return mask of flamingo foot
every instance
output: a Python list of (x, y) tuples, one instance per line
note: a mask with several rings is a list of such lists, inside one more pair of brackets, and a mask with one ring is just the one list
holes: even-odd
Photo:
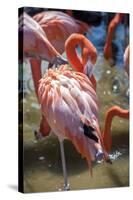
[(64, 191), (69, 191), (70, 189), (70, 184), (68, 183), (66, 184), (64, 184)]

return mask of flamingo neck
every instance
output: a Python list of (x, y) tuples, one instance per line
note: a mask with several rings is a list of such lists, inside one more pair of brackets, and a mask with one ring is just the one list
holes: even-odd
[(114, 32), (117, 26), (122, 20), (124, 14), (122, 13), (117, 13), (113, 19), (111, 21), (109, 25), (107, 37), (108, 45), (109, 47), (112, 43), (112, 40)]
[(108, 110), (105, 118), (105, 122), (103, 136), (103, 140), (106, 151), (109, 152), (111, 148), (112, 143), (111, 130), (111, 126), (113, 118), (116, 116), (126, 119), (129, 119), (129, 111), (121, 108), (117, 106), (114, 106), (112, 107)]
[[(84, 71), (85, 64), (86, 64), (89, 58), (93, 65), (94, 64), (95, 64), (97, 58), (97, 54), (96, 49), (90, 41), (82, 35), (76, 34), (72, 34), (68, 39), (65, 44), (65, 48), (67, 56), (67, 57), (69, 61), (72, 66), (76, 71), (81, 72), (83, 73)], [(81, 58), (77, 55), (76, 48), (78, 44), (81, 48)]]

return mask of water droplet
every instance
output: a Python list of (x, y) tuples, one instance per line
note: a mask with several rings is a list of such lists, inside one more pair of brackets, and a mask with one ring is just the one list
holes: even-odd
[(121, 152), (116, 150), (115, 152), (109, 155), (109, 156), (111, 160), (115, 160), (123, 154)]
[(109, 91), (106, 92), (108, 93), (106, 94), (111, 95), (111, 92)]
[(33, 143), (37, 143), (37, 140), (33, 140)]
[(123, 123), (123, 120), (119, 120), (120, 123)]
[(107, 74), (111, 74), (111, 71), (109, 70), (106, 71)]
[(23, 103), (26, 103), (27, 101), (24, 97), (23, 99)]
[(41, 156), (38, 158), (40, 161), (45, 160), (45, 157), (43, 156)]
[(112, 87), (112, 91), (115, 93), (119, 93), (120, 91), (120, 82), (118, 78), (116, 76), (115, 79), (113, 81)]
[(35, 103), (31, 103), (31, 107), (37, 109), (37, 110), (40, 109), (40, 108), (39, 104)]

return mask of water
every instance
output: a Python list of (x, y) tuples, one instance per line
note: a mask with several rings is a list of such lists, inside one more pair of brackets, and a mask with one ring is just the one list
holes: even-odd
[[(58, 191), (62, 190), (63, 182), (62, 164), (61, 164), (59, 143), (57, 138), (54, 134), (41, 141), (36, 141), (33, 133), (35, 129), (38, 129), (40, 118), (39, 106), (34, 91), (29, 64), (27, 61), (24, 65), (24, 73), (25, 95), (23, 100), (24, 110), (23, 138), (24, 142), (24, 192), (43, 192)], [(107, 163), (93, 163), (93, 177), (91, 177), (85, 160), (79, 155), (70, 141), (66, 140), (64, 142), (68, 175), (71, 190), (75, 190), (97, 188), (119, 187), (128, 186), (129, 184), (129, 124), (128, 120), (121, 119), (117, 117), (113, 120), (112, 128), (113, 146), (110, 155), (113, 164), (111, 165)], [(117, 67), (111, 68), (103, 57), (102, 53), (103, 47), (101, 43), (97, 43), (98, 40), (96, 32), (104, 26), (104, 23), (99, 27), (92, 29), (92, 36), (95, 35), (95, 45), (98, 46), (99, 54), (97, 62), (94, 68), (94, 72), (98, 81), (97, 90), (99, 101), (99, 108), (100, 126), (103, 128), (105, 113), (110, 106), (114, 105), (118, 105), (124, 108), (128, 109), (129, 99), (128, 92), (128, 78), (120, 65), (115, 65)], [(44, 72), (47, 66), (47, 63), (43, 62), (42, 66)], [(106, 33), (102, 32), (104, 40), (105, 34)], [(121, 63), (123, 63), (121, 56)], [(123, 53), (122, 50), (119, 54)]]

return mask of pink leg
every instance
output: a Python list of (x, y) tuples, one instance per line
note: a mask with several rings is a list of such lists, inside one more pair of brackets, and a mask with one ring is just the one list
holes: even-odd
[(30, 60), (31, 66), (31, 68), (33, 80), (34, 85), (37, 98), (38, 98), (38, 87), (39, 81), (42, 77), (41, 68), (41, 60), (32, 59)]

